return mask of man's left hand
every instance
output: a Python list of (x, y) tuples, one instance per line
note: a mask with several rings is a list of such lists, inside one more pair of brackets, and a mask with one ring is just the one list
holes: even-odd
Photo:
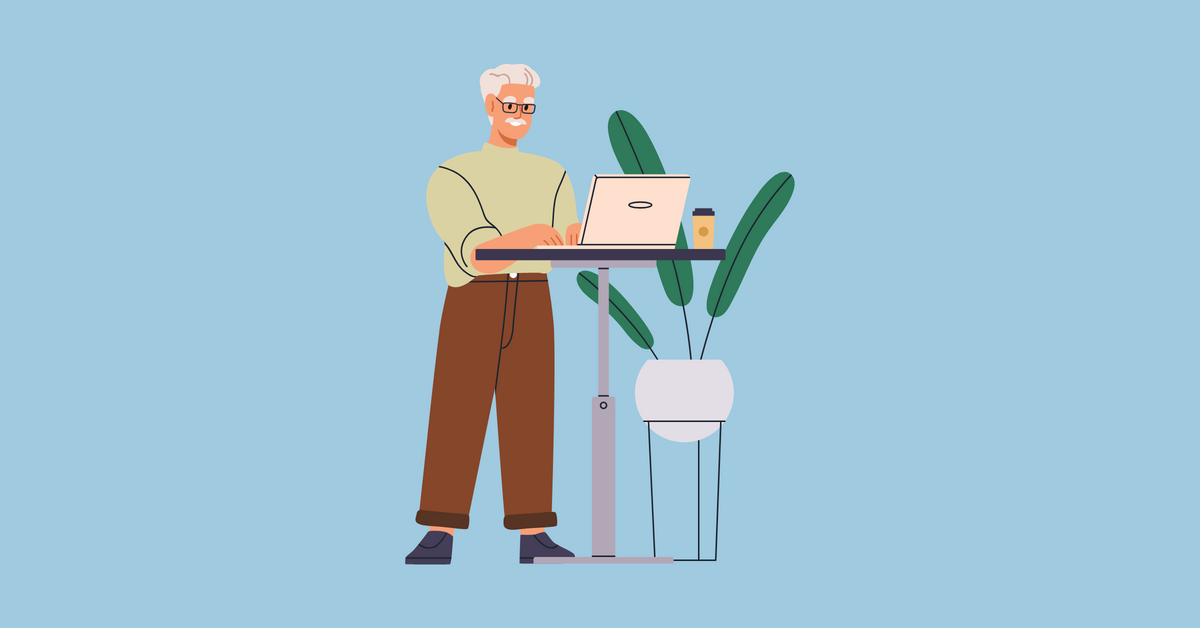
[(565, 233), (566, 237), (564, 242), (568, 245), (575, 245), (579, 244), (579, 238), (581, 227), (581, 223), (576, 223), (567, 227)]

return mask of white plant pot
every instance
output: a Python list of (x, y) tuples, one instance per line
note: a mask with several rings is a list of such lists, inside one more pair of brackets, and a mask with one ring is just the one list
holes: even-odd
[(695, 442), (715, 432), (731, 411), (734, 394), (733, 381), (722, 360), (651, 360), (646, 361), (639, 373), (635, 387), (635, 398), (638, 411), (644, 421), (654, 421), (648, 424), (654, 432), (667, 439), (678, 442)]

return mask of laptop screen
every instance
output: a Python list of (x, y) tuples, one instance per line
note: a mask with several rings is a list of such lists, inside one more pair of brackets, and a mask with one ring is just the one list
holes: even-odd
[(690, 179), (689, 175), (593, 175), (580, 241), (580, 245), (631, 246), (660, 245), (674, 247), (686, 200)]

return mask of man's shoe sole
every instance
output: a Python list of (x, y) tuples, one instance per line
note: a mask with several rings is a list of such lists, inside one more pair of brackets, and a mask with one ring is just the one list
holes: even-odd
[(434, 558), (407, 558), (406, 556), (405, 564), (416, 565), (447, 565), (451, 564), (451, 558), (448, 557), (444, 558), (440, 557)]

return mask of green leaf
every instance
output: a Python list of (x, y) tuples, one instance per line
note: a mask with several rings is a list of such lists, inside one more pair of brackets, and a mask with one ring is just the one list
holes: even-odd
[[(644, 349), (651, 349), (654, 343), (653, 336), (642, 319), (633, 307), (610, 282), (609, 287), (609, 314), (622, 328), (634, 343)], [(599, 292), (598, 286), (599, 282), (597, 273), (589, 271), (580, 271), (577, 276), (577, 282), (581, 290), (594, 302), (598, 304)]]
[[(665, 170), (654, 146), (643, 126), (633, 115), (626, 111), (618, 110), (611, 115), (608, 124), (609, 139), (616, 157), (624, 174), (665, 174)], [(694, 290), (694, 282), (691, 260), (677, 261), (659, 261), (656, 265), (661, 283), (668, 298), (674, 305), (683, 306), (690, 303)], [(685, 226), (681, 222), (676, 245), (676, 249), (688, 249)]]
[(742, 282), (755, 253), (768, 231), (781, 214), (791, 197), (795, 186), (794, 178), (788, 172), (781, 172), (770, 179), (760, 190), (741, 219), (731, 238), (726, 250), (726, 257), (719, 264), (708, 294), (707, 309), (710, 316), (719, 317), (727, 311)]
[(639, 121), (631, 114), (625, 111), (619, 110), (611, 115), (608, 124), (608, 131), (611, 145), (624, 174), (666, 174), (662, 164), (651, 140)]

